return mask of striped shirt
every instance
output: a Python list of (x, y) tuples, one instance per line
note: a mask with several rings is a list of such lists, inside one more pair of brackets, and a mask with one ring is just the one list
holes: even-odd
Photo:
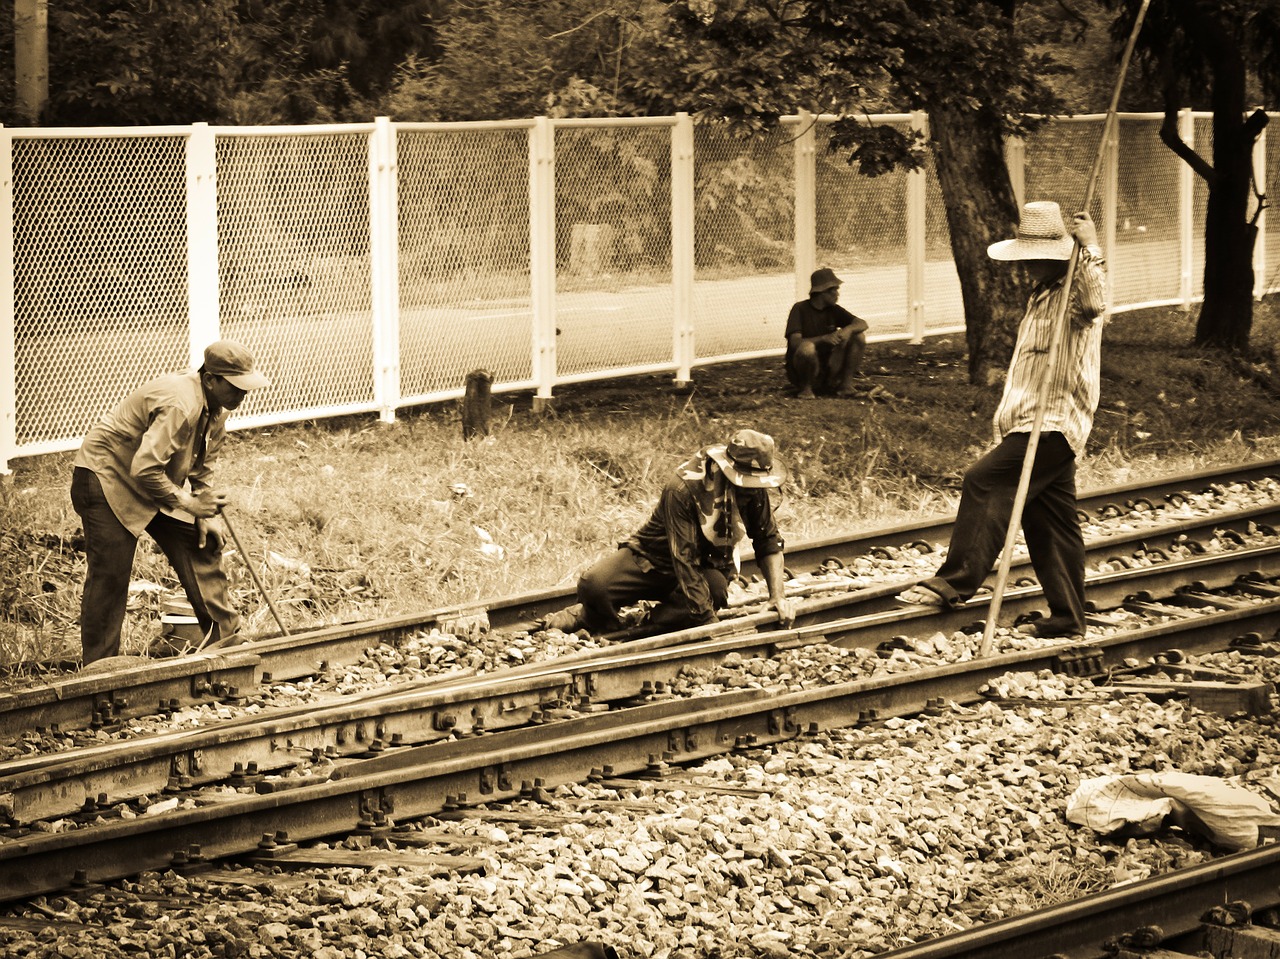
[[(1048, 384), (1042, 430), (1062, 433), (1077, 456), (1083, 454), (1100, 395), (1100, 350), (1106, 305), (1104, 261), (1098, 248), (1090, 247), (1081, 251), (1074, 276), (1069, 335), (1059, 346), (1053, 380)], [(1065, 276), (1037, 287), (1031, 295), (1019, 332), (1003, 394), (992, 421), (997, 443), (1010, 433), (1032, 431), (1042, 381), (1046, 378), (1051, 338), (1060, 315)]]

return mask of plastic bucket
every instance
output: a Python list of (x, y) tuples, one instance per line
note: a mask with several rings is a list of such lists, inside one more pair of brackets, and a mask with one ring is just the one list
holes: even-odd
[(200, 646), (205, 636), (196, 617), (166, 613), (161, 615), (161, 636), (153, 645), (151, 651), (153, 655), (177, 655), (195, 649)]

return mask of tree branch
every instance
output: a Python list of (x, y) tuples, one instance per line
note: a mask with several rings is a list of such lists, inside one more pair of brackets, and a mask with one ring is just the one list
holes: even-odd
[(1255, 142), (1258, 137), (1269, 122), (1269, 117), (1265, 110), (1259, 108), (1245, 120), (1242, 128), (1250, 143)]
[(1177, 110), (1166, 110), (1160, 130), (1160, 140), (1179, 157), (1212, 188), (1216, 180), (1216, 173), (1211, 164), (1207, 162), (1182, 140), (1178, 133)]

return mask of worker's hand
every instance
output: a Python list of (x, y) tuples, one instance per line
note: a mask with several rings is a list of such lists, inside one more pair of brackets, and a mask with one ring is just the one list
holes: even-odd
[(209, 518), (218, 514), (228, 503), (228, 498), (225, 493), (216, 492), (210, 489), (202, 489), (198, 494), (184, 493), (179, 503), (180, 507), (198, 519)]
[(1087, 211), (1081, 211), (1074, 214), (1072, 232), (1081, 247), (1098, 246), (1098, 241), (1096, 229)]
[(225, 541), (222, 531), (205, 519), (198, 518), (194, 521), (197, 535), (197, 549), (203, 551), (206, 547), (206, 543), (211, 552), (221, 553)]
[(794, 622), (796, 614), (795, 603), (791, 598), (783, 596), (776, 599), (773, 603), (778, 614), (780, 624), (785, 628), (790, 628)]

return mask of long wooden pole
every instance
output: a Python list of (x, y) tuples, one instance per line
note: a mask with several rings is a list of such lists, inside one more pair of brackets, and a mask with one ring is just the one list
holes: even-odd
[[(1035, 414), (1024, 458), (983, 634), (979, 656), (989, 656), (1009, 574), (1014, 547), (1021, 523), (1048, 399), (1049, 384), (1053, 381), (1061, 345), (1069, 331), (1068, 311), (1080, 247), (1076, 239), (1064, 279), (1064, 294), (1060, 299), (1043, 380), (1039, 385)], [(1126, 45), (1091, 172), (1088, 179), (1081, 209), (1089, 210), (1118, 108), (1122, 88), (1139, 32), (1151, 0), (1143, 0), (1136, 17)]]

